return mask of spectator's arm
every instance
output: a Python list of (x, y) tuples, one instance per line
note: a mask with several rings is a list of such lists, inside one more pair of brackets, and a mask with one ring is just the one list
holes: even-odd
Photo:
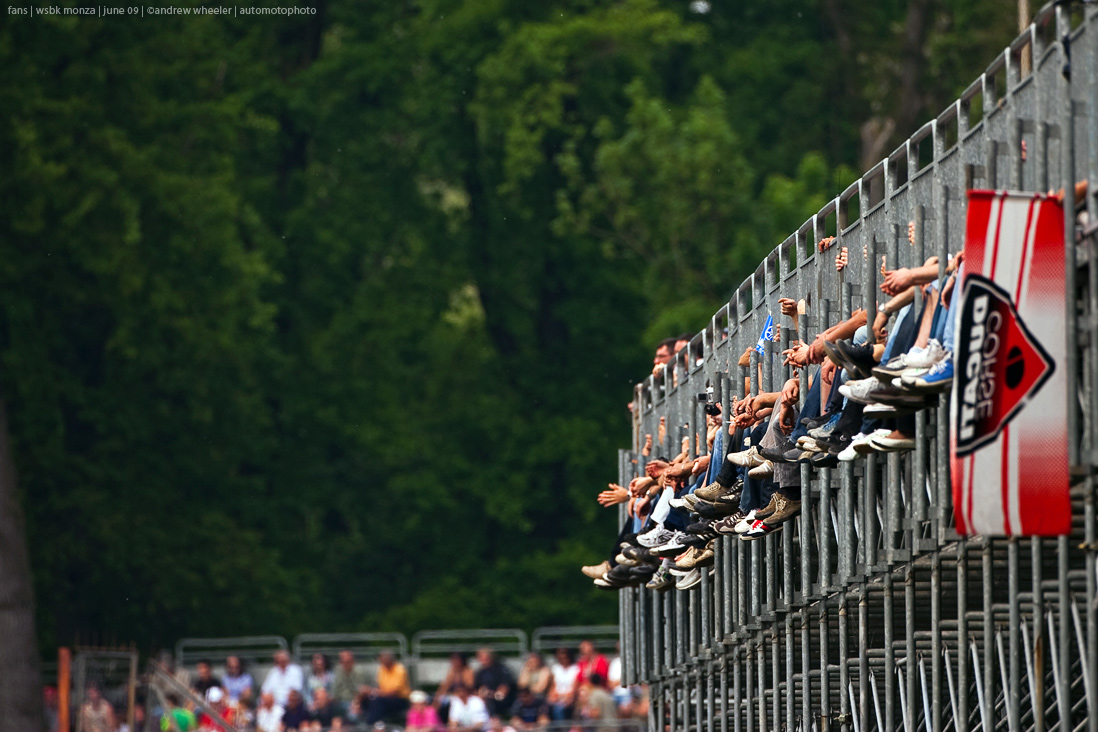
[(896, 295), (908, 288), (916, 285), (927, 284), (938, 277), (938, 256), (933, 256), (927, 260), (923, 266), (914, 268), (902, 268), (885, 272), (885, 278), (879, 288), (886, 294)]
[(888, 335), (885, 326), (891, 316), (907, 305), (913, 302), (914, 297), (915, 287), (911, 287), (899, 293), (883, 304), (876, 314), (872, 328), (875, 339), (878, 342), (882, 341)]
[(619, 485), (612, 483), (608, 483), (608, 489), (603, 491), (598, 495), (597, 500), (601, 506), (606, 507), (626, 502), (629, 498), (629, 491), (625, 488)]

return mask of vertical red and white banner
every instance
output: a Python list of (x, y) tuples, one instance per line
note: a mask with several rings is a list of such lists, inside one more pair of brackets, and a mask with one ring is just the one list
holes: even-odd
[(1058, 199), (1042, 194), (969, 190), (965, 246), (959, 305), (955, 305), (954, 372), (950, 433), (952, 485), (957, 531), (964, 534), (1016, 535), (1058, 535), (1070, 532), (1071, 514), (1067, 441), (1066, 305), (1063, 209)]

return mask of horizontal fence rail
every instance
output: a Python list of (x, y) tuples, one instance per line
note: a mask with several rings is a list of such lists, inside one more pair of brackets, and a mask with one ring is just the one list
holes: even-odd
[[(880, 269), (917, 266), (937, 254), (942, 282), (947, 256), (964, 248), (967, 189), (1042, 191), (1064, 188), (1068, 226), (1069, 363), (1069, 423), (1073, 518), (1071, 536), (1043, 538), (960, 537), (954, 527), (949, 468), (948, 395), (917, 415), (914, 451), (873, 455), (832, 468), (801, 467), (802, 513), (781, 530), (754, 542), (718, 538), (714, 568), (692, 589), (662, 593), (631, 586), (620, 591), (620, 638), (626, 682), (651, 685), (650, 729), (746, 732), (773, 730), (934, 731), (1098, 730), (1098, 579), (1094, 479), (1098, 457), (1098, 306), (1095, 199), (1087, 194), (1083, 216), (1070, 215), (1074, 182), (1088, 178), (1093, 194), (1098, 175), (1098, 10), (1051, 3), (955, 102), (825, 206), (769, 254), (663, 373), (636, 386), (632, 449), (620, 455), (621, 483), (644, 474), (644, 437), (667, 432), (652, 454), (675, 455), (683, 438), (706, 433), (700, 393), (710, 389), (728, 416), (731, 400), (745, 397), (745, 376), (753, 393), (778, 390), (791, 373), (778, 355), (794, 337), (806, 340), (864, 307), (871, 320), (881, 302)], [(768, 314), (779, 320), (779, 298), (807, 299), (798, 334), (783, 317), (780, 336), (742, 368), (737, 361), (757, 341)], [(849, 265), (836, 272), (835, 257), (846, 247)], [(838, 239), (824, 252), (816, 244), (830, 234)], [(706, 449), (690, 439), (692, 455)]]

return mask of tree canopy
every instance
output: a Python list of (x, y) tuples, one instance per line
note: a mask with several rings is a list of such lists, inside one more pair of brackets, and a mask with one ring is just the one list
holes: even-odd
[(166, 647), (179, 637), (318, 631), (576, 624), (614, 620), (616, 598), (594, 591), (576, 567), (602, 559), (616, 522), (593, 498), (615, 476), (616, 449), (628, 445), (630, 386), (646, 372), (656, 340), (701, 325), (767, 251), (884, 151), (953, 98), (1015, 34), (1015, 4), (945, 0), (866, 4), (840, 0), (714, 3), (661, 0), (398, 0), (364, 3), (319, 1), (308, 16), (3, 17), (0, 28), (0, 338), (0, 398), (6, 401), (28, 532), (42, 648), (95, 636)]

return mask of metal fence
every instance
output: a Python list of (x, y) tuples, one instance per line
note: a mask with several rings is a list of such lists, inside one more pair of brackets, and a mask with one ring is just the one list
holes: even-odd
[[(949, 472), (948, 397), (917, 415), (915, 451), (874, 455), (830, 469), (802, 468), (802, 514), (776, 533), (751, 543), (719, 538), (715, 566), (694, 589), (661, 594), (633, 587), (620, 592), (620, 622), (625, 681), (651, 684), (650, 729), (734, 732), (783, 729), (924, 730), (1098, 730), (1098, 608), (1094, 479), (1098, 450), (1093, 421), (1098, 414), (1098, 258), (1095, 254), (1096, 200), (1086, 196), (1089, 225), (1066, 215), (1069, 358), (1069, 426), (1074, 520), (1070, 537), (1014, 539), (958, 536), (954, 530)], [(750, 373), (752, 392), (777, 390), (789, 373), (777, 355), (794, 335), (788, 328), (744, 369), (736, 361), (757, 340), (768, 313), (779, 315), (778, 298), (809, 299), (798, 337), (805, 340), (860, 308), (876, 313), (882, 256), (889, 269), (916, 264), (963, 248), (967, 188), (1043, 191), (1064, 187), (1069, 202), (1076, 179), (1098, 182), (1098, 10), (1064, 4), (1043, 7), (1034, 21), (953, 104), (855, 182), (767, 256), (686, 350), (680, 351), (661, 381), (650, 377), (635, 390), (633, 450), (621, 453), (621, 482), (643, 473), (642, 440), (665, 420), (669, 446), (706, 429), (698, 393), (713, 386), (726, 416)], [(849, 251), (849, 267), (837, 273), (833, 262), (840, 247)], [(828, 252), (816, 252), (816, 242), (832, 233), (839, 239)]]

